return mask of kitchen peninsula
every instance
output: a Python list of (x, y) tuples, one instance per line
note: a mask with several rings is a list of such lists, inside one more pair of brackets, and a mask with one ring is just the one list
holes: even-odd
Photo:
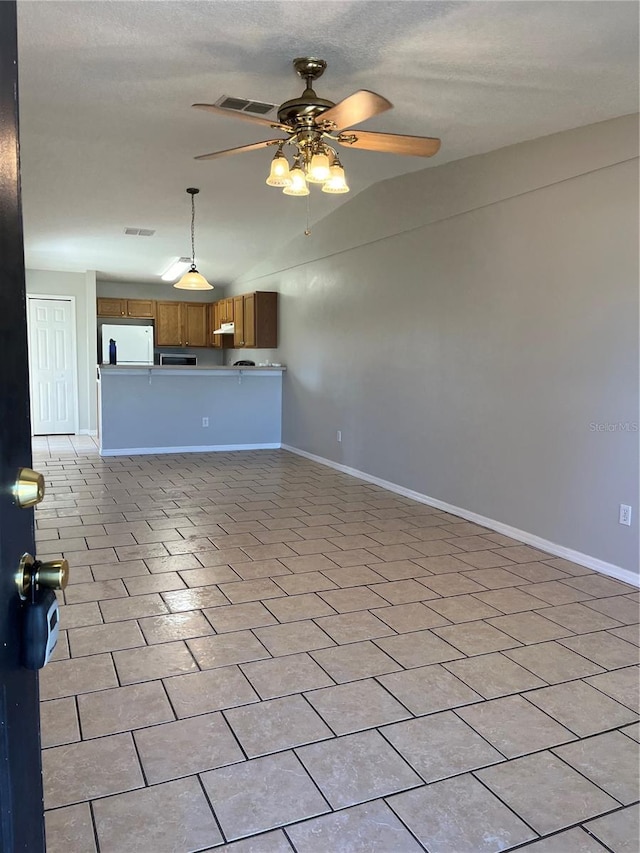
[(185, 367), (100, 365), (98, 369), (98, 404), (100, 455), (107, 456), (278, 448), (281, 444), (282, 367)]

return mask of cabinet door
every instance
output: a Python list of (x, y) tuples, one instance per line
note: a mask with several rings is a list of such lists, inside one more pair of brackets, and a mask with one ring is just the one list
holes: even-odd
[(137, 299), (128, 299), (126, 302), (127, 317), (144, 318), (155, 318), (155, 300)]
[(256, 330), (255, 323), (256, 319), (255, 308), (255, 294), (248, 294), (243, 297), (244, 331), (244, 347), (256, 347)]
[(234, 302), (233, 298), (227, 298), (219, 301), (220, 311), (220, 318), (219, 316), (220, 323), (234, 322)]
[(208, 343), (207, 325), (208, 307), (208, 303), (182, 303), (184, 330), (184, 345), (194, 347), (205, 347)]
[(162, 302), (160, 301), (156, 303), (157, 312), (156, 315), (156, 340), (155, 342), (157, 346), (180, 346), (183, 344), (182, 327), (182, 303), (178, 302)]
[(255, 300), (255, 346), (259, 348), (277, 348), (278, 344), (277, 335), (277, 302), (278, 296), (277, 292), (267, 292), (259, 291), (254, 294)]
[(222, 343), (221, 336), (212, 334), (215, 329), (219, 328), (220, 320), (219, 316), (220, 312), (219, 302), (217, 302), (209, 305), (209, 325), (211, 346), (215, 348), (222, 348)]
[(244, 347), (245, 343), (244, 336), (244, 296), (238, 296), (233, 298), (234, 333), (233, 340), (233, 347)]
[(114, 298), (98, 297), (97, 300), (97, 316), (117, 317), (126, 316), (126, 300)]

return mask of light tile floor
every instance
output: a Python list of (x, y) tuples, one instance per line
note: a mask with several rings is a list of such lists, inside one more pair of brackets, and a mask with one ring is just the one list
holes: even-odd
[(214, 849), (236, 853), (339, 853), (346, 850), (367, 853), (484, 853), (517, 848), (539, 853), (638, 853), (638, 667), (639, 597), (636, 589), (486, 529), (282, 451), (100, 459), (92, 439), (34, 439), (35, 466), (46, 474), (47, 496), (37, 511), (38, 555), (67, 556), (72, 573), (61, 610), (62, 635), (54, 659), (41, 673), (43, 760), (48, 853), (190, 853)]

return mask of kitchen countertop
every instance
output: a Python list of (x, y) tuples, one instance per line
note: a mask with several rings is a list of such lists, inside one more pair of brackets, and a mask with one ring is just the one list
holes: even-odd
[(286, 367), (281, 365), (255, 366), (209, 365), (210, 366), (174, 365), (117, 365), (103, 364), (97, 366), (100, 371), (110, 372), (127, 371), (133, 370), (140, 371), (157, 371), (166, 372), (170, 371), (185, 372), (204, 372), (237, 371), (248, 372), (285, 371)]

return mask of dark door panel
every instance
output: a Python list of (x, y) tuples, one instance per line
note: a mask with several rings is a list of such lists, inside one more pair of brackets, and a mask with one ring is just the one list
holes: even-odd
[(20, 667), (21, 604), (14, 578), (21, 555), (34, 549), (33, 509), (19, 509), (12, 492), (18, 470), (31, 464), (26, 317), (22, 222), (20, 196), (18, 138), (16, 3), (11, 0), (0, 2), (0, 443), (0, 825), (0, 848), (4, 851), (25, 851), (43, 853), (44, 845), (37, 672)]

